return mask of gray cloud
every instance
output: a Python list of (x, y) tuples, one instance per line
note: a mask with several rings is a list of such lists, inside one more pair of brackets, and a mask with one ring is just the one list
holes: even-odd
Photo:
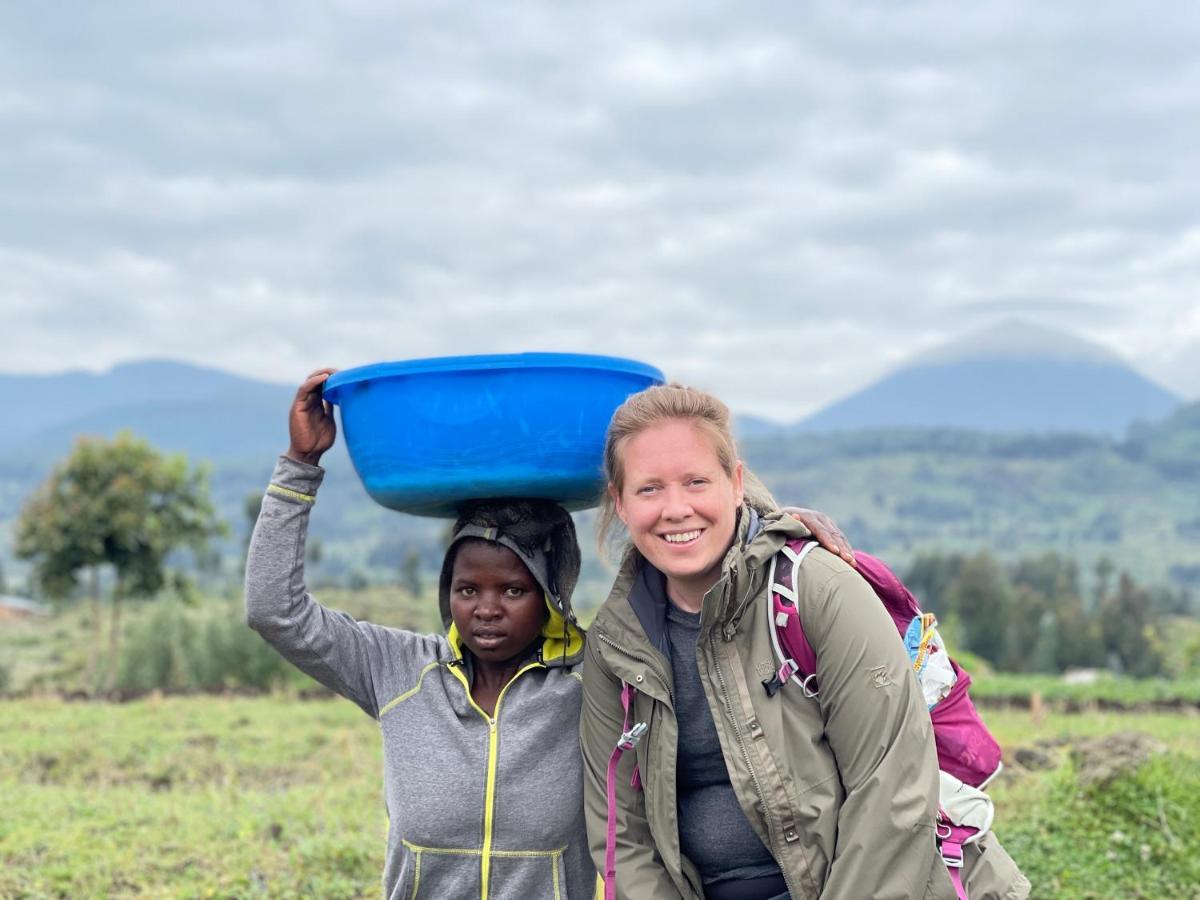
[[(720, 392), (736, 409), (792, 419), (856, 388), (950, 336), (1016, 314), (1104, 342), (1180, 392), (1199, 397), (1200, 177), (1196, 172), (1200, 13), (1183, 6), (1065, 4), (831, 3), (778, 7), (713, 4), (379, 3), (150, 4), (131, 1), (76, 8), (68, 22), (52, 9), (4, 13), (0, 45), (0, 257), (1, 367), (44, 371), (167, 354), (290, 382), (319, 362), (344, 365), (417, 355), (550, 349), (634, 355)], [(790, 360), (805, 375), (803, 391), (765, 398), (755, 384), (766, 358)]]

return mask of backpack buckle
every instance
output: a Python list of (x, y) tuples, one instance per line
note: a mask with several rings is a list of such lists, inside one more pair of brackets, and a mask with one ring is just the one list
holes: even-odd
[(648, 725), (645, 722), (636, 724), (627, 731), (622, 733), (617, 743), (617, 748), (623, 751), (628, 751), (634, 749), (636, 745), (640, 740), (648, 729)]
[(943, 841), (940, 846), (940, 854), (945, 865), (949, 868), (962, 868), (964, 864), (964, 857), (962, 845), (960, 843), (949, 841)]

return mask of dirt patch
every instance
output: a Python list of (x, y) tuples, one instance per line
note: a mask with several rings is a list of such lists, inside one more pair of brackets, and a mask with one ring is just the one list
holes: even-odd
[(1039, 747), (1018, 747), (1012, 753), (1012, 761), (1026, 770), (1043, 770), (1055, 767), (1057, 763), (1054, 755)]
[(1119, 776), (1134, 770), (1154, 756), (1166, 752), (1165, 745), (1148, 735), (1138, 732), (1120, 732), (1108, 736), (1080, 741), (1069, 751), (1080, 783), (1084, 785), (1095, 785), (1106, 784)]

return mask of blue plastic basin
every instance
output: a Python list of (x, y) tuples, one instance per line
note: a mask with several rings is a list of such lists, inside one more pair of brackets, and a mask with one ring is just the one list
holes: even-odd
[(384, 363), (340, 371), (327, 381), (323, 396), (341, 408), (341, 433), (358, 474), (370, 496), (385, 507), (419, 516), (453, 517), (464, 500), (501, 497), (547, 498), (576, 511), (596, 504), (602, 486), (602, 459), (605, 433), (612, 414), (628, 395), (665, 380), (658, 369), (632, 360), (579, 354), (528, 353), (524, 354), (451, 357)]

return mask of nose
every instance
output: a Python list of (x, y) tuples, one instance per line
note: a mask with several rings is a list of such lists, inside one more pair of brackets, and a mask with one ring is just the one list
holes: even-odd
[(679, 487), (673, 486), (666, 489), (661, 515), (664, 520), (671, 521), (683, 521), (693, 514), (693, 510), (686, 492)]
[(473, 614), (475, 618), (486, 621), (492, 621), (501, 617), (503, 609), (499, 596), (489, 591), (481, 592)]

